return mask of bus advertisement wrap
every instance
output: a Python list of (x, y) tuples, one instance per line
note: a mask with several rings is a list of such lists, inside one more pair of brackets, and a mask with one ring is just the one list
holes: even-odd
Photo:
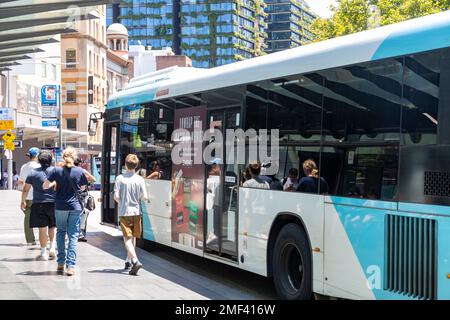
[[(196, 249), (203, 250), (203, 225), (204, 203), (204, 195), (205, 165), (194, 163), (191, 161), (183, 161), (179, 164), (173, 164), (172, 188), (173, 188), (172, 222), (172, 241), (176, 243)], [(175, 111), (175, 129), (184, 129), (193, 135), (194, 130), (204, 130), (206, 126), (206, 107), (195, 107)], [(194, 154), (203, 152), (197, 148), (199, 147), (203, 148), (203, 143), (199, 144), (192, 143), (191, 154), (186, 156), (186, 159), (192, 159)]]

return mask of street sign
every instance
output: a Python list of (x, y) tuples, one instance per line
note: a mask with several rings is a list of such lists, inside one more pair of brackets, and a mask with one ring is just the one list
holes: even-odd
[[(14, 144), (15, 149), (22, 149), (23, 147), (23, 142), (19, 140), (15, 140), (11, 142)], [(0, 148), (3, 148), (5, 144), (5, 142), (4, 141), (0, 141)]]
[(7, 150), (14, 151), (15, 149), (15, 147), (14, 142), (10, 141), (6, 141), (5, 143), (4, 141), (4, 149)]
[(5, 130), (3, 131), (9, 130), (13, 130), (14, 128), (14, 110), (11, 108), (0, 108), (0, 130)]
[(43, 85), (41, 89), (41, 105), (44, 106), (57, 106), (57, 86), (55, 85)]
[(58, 127), (58, 121), (57, 119), (53, 119), (51, 120), (43, 120), (42, 123), (42, 127)]
[(15, 140), (16, 139), (16, 135), (15, 134), (11, 132), (9, 132), (5, 133), (2, 137), (2, 140), (6, 142), (11, 142)]
[(14, 128), (14, 120), (0, 120), (0, 130), (2, 131), (13, 130)]
[(58, 117), (58, 113), (57, 106), (42, 106), (42, 118), (56, 118)]
[(14, 110), (11, 108), (0, 108), (0, 120), (14, 120)]

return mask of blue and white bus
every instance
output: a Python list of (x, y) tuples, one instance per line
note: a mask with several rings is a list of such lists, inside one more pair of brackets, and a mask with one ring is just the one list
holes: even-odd
[[(211, 69), (171, 68), (133, 79), (126, 89), (112, 96), (104, 116), (104, 148), (102, 154), (103, 222), (117, 224), (117, 216), (112, 194), (115, 176), (123, 169), (125, 155), (136, 153), (142, 160), (140, 174), (147, 176), (157, 169), (160, 179), (146, 179), (151, 204), (143, 204), (143, 238), (261, 275), (273, 278), (278, 296), (284, 299), (306, 299), (315, 294), (352, 299), (450, 299), (450, 11), (259, 57)], [(314, 159), (329, 187), (328, 194), (317, 194), (245, 188), (240, 184), (243, 166), (219, 162), (220, 172), (211, 178), (210, 166), (183, 168), (171, 162), (172, 132), (190, 116), (205, 122), (204, 128), (279, 130), (280, 169), (276, 177), (281, 181), (292, 167), (302, 172), (303, 160)], [(210, 187), (215, 182), (218, 188), (213, 195)], [(117, 153), (117, 161), (112, 161), (111, 152)]]

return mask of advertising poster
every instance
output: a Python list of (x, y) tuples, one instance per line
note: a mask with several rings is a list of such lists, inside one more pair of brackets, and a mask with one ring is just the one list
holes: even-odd
[(41, 88), (36, 86), (30, 85), (24, 82), (17, 81), (16, 91), (17, 107), (18, 110), (30, 113), (36, 115), (41, 115), (41, 98), (40, 96), (41, 92)]
[[(187, 246), (196, 249), (203, 250), (203, 234), (204, 196), (205, 168), (205, 164), (194, 164), (193, 161), (187, 161), (179, 165), (173, 164), (172, 189), (172, 241), (184, 246)], [(203, 131), (206, 127), (206, 107), (193, 107), (175, 111), (175, 129), (184, 129), (190, 132), (192, 137), (195, 129)], [(196, 147), (192, 143), (190, 159), (194, 159), (194, 154), (203, 150), (196, 150), (196, 148), (203, 147), (203, 143)]]

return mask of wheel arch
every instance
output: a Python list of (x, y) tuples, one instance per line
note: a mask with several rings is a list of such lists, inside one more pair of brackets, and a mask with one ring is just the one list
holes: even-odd
[(290, 223), (294, 223), (298, 225), (302, 229), (306, 236), (311, 253), (311, 278), (313, 271), (313, 265), (312, 252), (311, 241), (307, 229), (303, 220), (301, 217), (291, 212), (281, 212), (276, 215), (271, 226), (268, 239), (267, 251), (267, 255), (266, 259), (267, 263), (267, 276), (272, 278), (273, 272), (272, 258), (274, 246), (278, 235), (282, 228), (286, 225)]

